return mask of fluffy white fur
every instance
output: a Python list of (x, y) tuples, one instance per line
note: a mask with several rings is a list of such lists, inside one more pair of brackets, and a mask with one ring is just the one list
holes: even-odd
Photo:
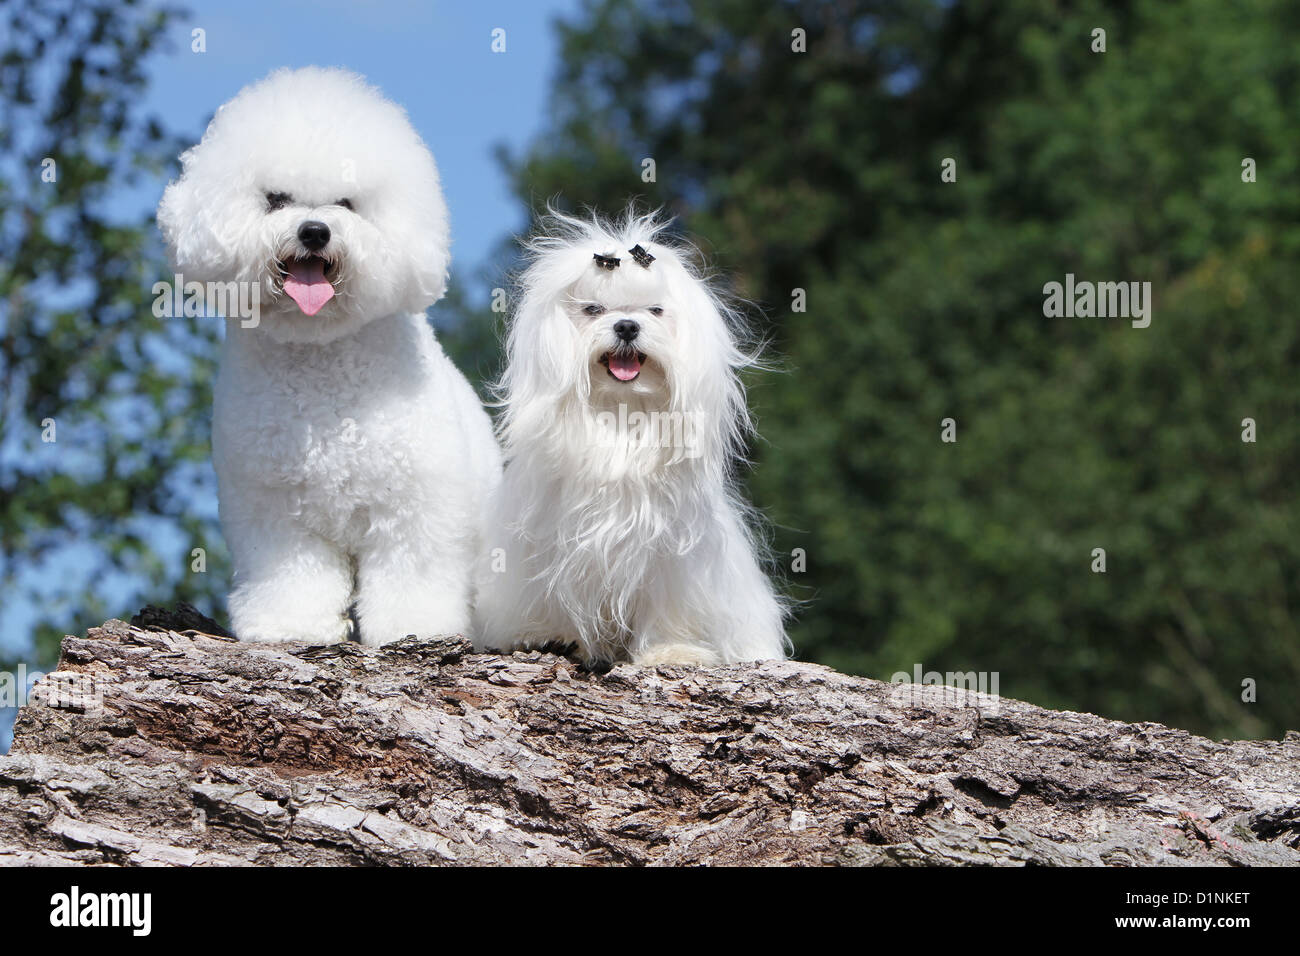
[[(731, 473), (751, 424), (738, 371), (755, 360), (739, 347), (733, 330), (738, 319), (692, 268), (684, 250), (662, 240), (663, 224), (630, 214), (619, 224), (552, 216), (530, 245), (531, 263), (522, 278), (522, 296), (507, 339), (507, 366), (500, 387), (504, 408), (500, 431), (508, 464), (489, 519), (476, 614), (476, 642), (485, 649), (536, 646), (555, 640), (574, 643), (588, 662), (721, 664), (784, 657), (783, 606), (758, 562), (747, 507), (734, 492)], [(647, 268), (637, 263), (629, 250), (638, 244), (656, 258)], [(614, 329), (629, 319), (640, 327), (629, 344)], [(620, 266), (609, 271), (595, 262), (593, 254), (619, 257)]]
[[(157, 217), (176, 268), (185, 281), (255, 283), (261, 291), (261, 321), (252, 329), (229, 317), (216, 389), (213, 444), (222, 527), (234, 559), (235, 579), (229, 607), (235, 632), (242, 640), (336, 642), (350, 634), (349, 606), (354, 602), (362, 643), (379, 645), (410, 635), (469, 633), (473, 577), (487, 495), (499, 479), (500, 460), (490, 421), (469, 384), (443, 353), (423, 313), (445, 290), (449, 259), (448, 216), (433, 158), (401, 110), (353, 73), (313, 68), (278, 72), (245, 89), (218, 111), (200, 144), (182, 155), (183, 173), (164, 193)], [(316, 269), (317, 291), (333, 294), (313, 315), (286, 292), (285, 285), (306, 262)], [(300, 226), (307, 221), (326, 224), (329, 241), (316, 251), (305, 246)]]

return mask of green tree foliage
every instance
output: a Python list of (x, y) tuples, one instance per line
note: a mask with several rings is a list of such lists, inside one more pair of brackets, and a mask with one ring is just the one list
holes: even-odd
[[(632, 196), (677, 213), (746, 297), (762, 304), (784, 373), (759, 377), (751, 394), (763, 432), (750, 491), (774, 523), (777, 555), (805, 548), (808, 570), (787, 575), (805, 604), (792, 630), (799, 656), (884, 678), (899, 670), (998, 671), (1002, 694), (1134, 720), (1151, 719), (1223, 736), (1275, 734), (1300, 724), (1297, 474), (1300, 433), (1294, 375), (1300, 356), (1294, 261), (1300, 241), (1300, 186), (1293, 105), (1300, 101), (1300, 7), (1277, 1), (1232, 8), (1217, 1), (1049, 4), (1018, 0), (936, 3), (598, 0), (561, 28), (564, 67), (555, 84), (553, 123), (528, 153), (507, 162), (521, 200), (616, 210)], [(1121, 319), (1044, 317), (1043, 286), (1070, 273), (1089, 281), (1151, 281), (1155, 315), (1146, 330)], [(641, 182), (642, 158), (656, 159), (657, 183)], [(957, 442), (939, 441), (943, 418), (956, 420)], [(1258, 422), (1258, 442), (1240, 440), (1245, 417)], [(1091, 572), (1093, 548), (1106, 549), (1106, 573)], [(1258, 681), (1257, 703), (1241, 701), (1244, 680)], [(1242, 182), (1244, 158), (1257, 162), (1258, 182)], [(956, 182), (941, 182), (941, 164), (956, 160)], [(1106, 30), (1106, 52), (1094, 52), (1094, 29)], [(792, 310), (795, 289), (806, 291), (807, 311)]]
[[(149, 10), (134, 2), (78, 2), (74, 0), (11, 0), (0, 9), (0, 384), (0, 605), (11, 611), (18, 603), (37, 608), (35, 660), (50, 664), (62, 632), (114, 613), (146, 599), (206, 601), (226, 580), (210, 516), (196, 513), (195, 503), (212, 495), (193, 491), (206, 481), (215, 321), (152, 316), (152, 285), (167, 274), (151, 216), (122, 221), (109, 210), (109, 199), (164, 176), (182, 146), (133, 107), (146, 81), (141, 67), (162, 35), (169, 11)], [(190, 573), (192, 547), (209, 548), (207, 574)], [(161, 543), (174, 545), (176, 553), (160, 553)], [(117, 598), (105, 609), (106, 588)]]

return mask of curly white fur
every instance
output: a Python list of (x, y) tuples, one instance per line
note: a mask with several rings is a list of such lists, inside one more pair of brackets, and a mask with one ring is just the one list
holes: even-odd
[[(732, 472), (751, 424), (738, 371), (755, 360), (736, 344), (737, 317), (691, 267), (685, 250), (662, 240), (663, 223), (630, 213), (617, 225), (553, 215), (530, 245), (531, 265), (522, 276), (522, 298), (508, 334), (506, 370), (499, 388), (505, 406), (500, 429), (508, 464), (488, 522), (476, 613), (476, 642), (485, 649), (540, 645), (555, 640), (574, 643), (589, 662), (721, 664), (784, 657), (783, 606), (758, 561), (748, 508), (733, 490)], [(621, 259), (617, 268), (607, 269), (593, 258), (597, 254)], [(638, 245), (655, 259), (641, 266), (631, 250)]]
[[(166, 189), (157, 216), (174, 264), (185, 281), (255, 284), (263, 305), (256, 325), (228, 316), (215, 404), (213, 444), (222, 526), (235, 563), (235, 585), (228, 602), (235, 632), (243, 640), (335, 642), (348, 636), (353, 601), (363, 643), (378, 645), (407, 636), (469, 632), (473, 575), (487, 496), (500, 477), (500, 456), (488, 418), (469, 384), (442, 352), (423, 312), (445, 292), (450, 243), (447, 212), (433, 158), (402, 112), (354, 73), (311, 68), (278, 72), (244, 90), (218, 111), (199, 145), (182, 155), (183, 175)], [(324, 225), (314, 236), (303, 231), (305, 222)]]

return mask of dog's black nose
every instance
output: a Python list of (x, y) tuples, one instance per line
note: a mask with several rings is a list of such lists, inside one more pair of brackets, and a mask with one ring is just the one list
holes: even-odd
[(629, 319), (621, 319), (613, 325), (613, 331), (620, 339), (626, 342), (630, 342), (634, 340), (639, 333), (639, 325), (636, 321)]
[(315, 252), (324, 248), (330, 240), (330, 229), (324, 222), (310, 220), (302, 223), (298, 230), (297, 235), (301, 243), (310, 251)]

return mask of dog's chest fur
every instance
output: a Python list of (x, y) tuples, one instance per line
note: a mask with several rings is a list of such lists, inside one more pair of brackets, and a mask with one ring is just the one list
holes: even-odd
[(438, 422), (429, 351), (437, 347), (431, 335), (397, 317), (373, 322), (354, 335), (324, 345), (280, 344), (267, 341), (228, 341), (217, 389), (214, 443), (242, 450), (226, 467), (240, 484), (251, 482), (271, 490), (283, 490), (303, 521), (327, 537), (346, 541), (361, 533), (377, 511), (389, 513), (419, 504), (414, 490), (427, 483), (429, 469), (436, 467), (426, 440), (436, 440)]

